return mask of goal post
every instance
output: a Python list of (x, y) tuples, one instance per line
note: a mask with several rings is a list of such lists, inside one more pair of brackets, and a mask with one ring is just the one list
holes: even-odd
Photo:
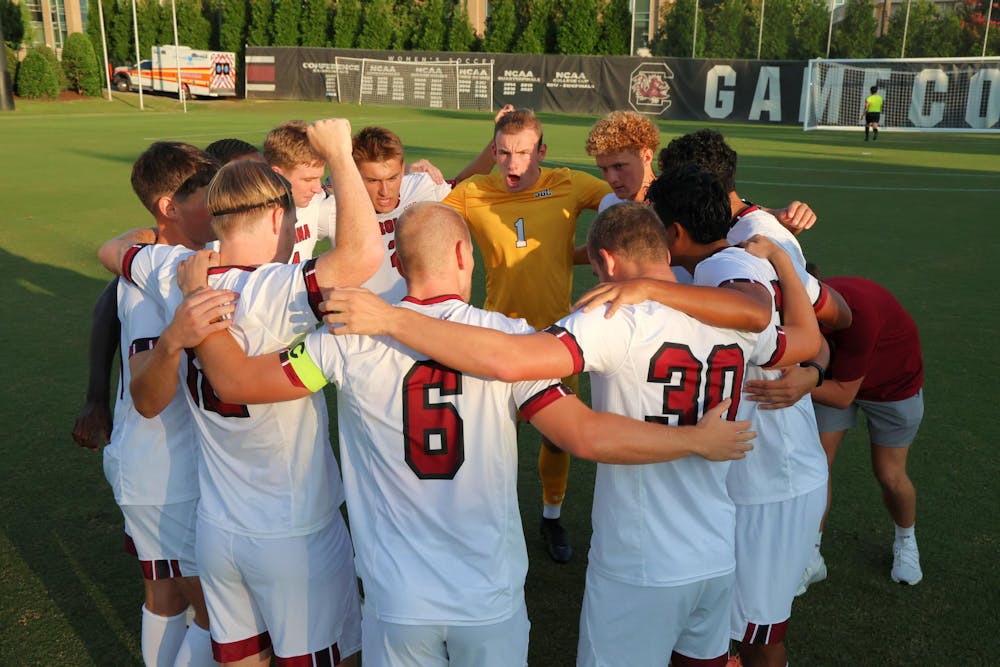
[(359, 104), (372, 104), (455, 110), (493, 111), (493, 63), (462, 63), (443, 61), (401, 61), (337, 56), (336, 61), (337, 84), (340, 102), (353, 101)]
[(966, 58), (851, 60), (811, 59), (806, 72), (803, 130), (826, 129), (862, 129), (864, 104), (872, 86), (877, 86), (884, 101), (878, 126), (899, 131), (946, 132), (1000, 132), (1000, 58)]

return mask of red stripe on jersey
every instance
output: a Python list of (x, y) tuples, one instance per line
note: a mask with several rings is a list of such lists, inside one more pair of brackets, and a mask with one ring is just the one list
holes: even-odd
[(320, 310), (320, 305), (323, 299), (315, 273), (316, 259), (310, 259), (302, 264), (303, 276), (307, 291), (309, 304), (317, 320), (321, 321), (325, 313)]
[(208, 275), (217, 275), (225, 273), (230, 270), (238, 270), (251, 272), (255, 271), (257, 267), (244, 265), (228, 265), (224, 266), (209, 267), (208, 271)]
[(821, 282), (820, 285), (820, 292), (815, 303), (813, 305), (814, 312), (819, 312), (823, 308), (830, 297), (828, 288)]
[(341, 663), (341, 658), (338, 646), (335, 642), (333, 645), (314, 653), (297, 656), (287, 657), (275, 656), (275, 664), (280, 667), (333, 667)]
[(761, 282), (745, 278), (735, 278), (726, 280), (719, 284), (718, 287), (723, 287), (727, 285), (738, 283), (747, 283), (756, 285), (760, 285), (766, 289), (766, 286)]
[(760, 207), (754, 204), (749, 204), (734, 215), (732, 224), (734, 225), (740, 220), (744, 217), (760, 209)]
[(212, 647), (213, 657), (216, 662), (234, 662), (257, 654), (271, 647), (272, 642), (269, 633), (266, 631), (256, 636), (234, 642), (219, 643), (212, 639)]
[(539, 412), (556, 401), (567, 396), (573, 395), (573, 391), (568, 387), (562, 383), (558, 383), (547, 388), (535, 394), (518, 407), (523, 418), (529, 421)]
[(555, 336), (567, 349), (571, 355), (573, 363), (573, 370), (571, 374), (576, 374), (582, 372), (585, 363), (583, 351), (573, 335), (565, 329), (556, 325), (550, 325), (543, 330), (545, 332)]
[(778, 364), (785, 354), (787, 346), (787, 339), (784, 330), (780, 327), (776, 327), (777, 331), (776, 346), (775, 351), (770, 358), (764, 365), (764, 367), (772, 367)]
[(454, 300), (463, 301), (459, 295), (451, 294), (441, 295), (425, 299), (421, 299), (410, 296), (405, 297), (401, 300), (418, 305), (427, 305), (445, 302), (445, 301)]
[(673, 651), (671, 656), (670, 663), (673, 667), (726, 667), (729, 658), (727, 652), (714, 658), (703, 659), (690, 657), (677, 652)]
[(282, 369), (293, 386), (301, 388), (306, 388), (306, 387), (297, 374), (291, 363), (288, 353), (290, 350), (286, 349), (279, 354), (279, 358)]
[(150, 244), (140, 243), (142, 244), (135, 244), (128, 248), (122, 260), (122, 276), (131, 283), (135, 284), (132, 279), (131, 272), (132, 264), (135, 257), (140, 250)]
[(128, 356), (130, 358), (136, 354), (152, 350), (155, 346), (158, 340), (158, 336), (153, 338), (142, 338), (133, 340), (129, 348)]

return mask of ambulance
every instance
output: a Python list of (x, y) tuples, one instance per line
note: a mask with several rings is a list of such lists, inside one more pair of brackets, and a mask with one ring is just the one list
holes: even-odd
[(140, 82), (144, 91), (178, 92), (178, 63), (180, 67), (180, 79), (185, 96), (189, 98), (196, 96), (215, 97), (236, 95), (236, 53), (196, 50), (183, 46), (164, 45), (151, 47), (151, 60), (143, 60), (138, 67), (116, 67), (113, 72), (113, 81), (118, 91), (138, 90)]

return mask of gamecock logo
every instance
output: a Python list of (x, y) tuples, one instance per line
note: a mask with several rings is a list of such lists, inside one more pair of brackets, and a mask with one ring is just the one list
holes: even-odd
[(637, 112), (656, 115), (663, 114), (671, 105), (669, 81), (675, 76), (665, 63), (644, 63), (636, 68), (631, 74), (629, 92), (629, 103)]

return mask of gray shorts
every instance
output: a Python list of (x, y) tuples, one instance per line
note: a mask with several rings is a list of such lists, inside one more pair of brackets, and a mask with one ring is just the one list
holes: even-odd
[(922, 388), (917, 394), (904, 400), (884, 402), (861, 400), (855, 400), (847, 409), (839, 409), (814, 402), (814, 406), (819, 433), (849, 430), (855, 425), (859, 407), (866, 415), (870, 440), (872, 444), (887, 447), (908, 447), (914, 440), (923, 416)]

